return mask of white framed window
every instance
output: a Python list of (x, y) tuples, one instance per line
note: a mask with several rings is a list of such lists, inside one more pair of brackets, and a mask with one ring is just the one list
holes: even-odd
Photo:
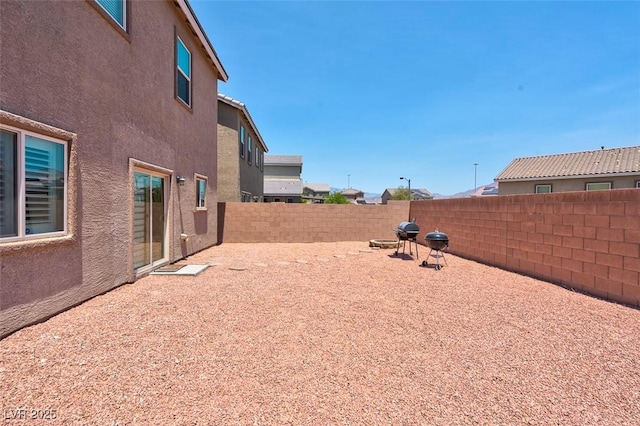
[(638, 180), (637, 182), (636, 180), (635, 186), (636, 188), (640, 188), (640, 180)]
[(260, 166), (261, 155), (261, 151), (259, 147), (256, 147), (255, 162), (256, 169), (257, 168), (261, 167)]
[(48, 236), (61, 236), (67, 234), (67, 202), (68, 142), (31, 132), (2, 125), (0, 129), (0, 241), (9, 241)]
[(260, 171), (264, 171), (264, 152), (261, 152), (260, 167)]
[(239, 137), (239, 141), (240, 157), (244, 159), (245, 153), (245, 128), (241, 124), (240, 128)]
[(204, 176), (196, 174), (195, 176), (196, 190), (196, 210), (206, 210), (206, 193), (208, 178)]
[(552, 192), (552, 188), (551, 184), (536, 184), (535, 187), (535, 193), (550, 193)]
[(610, 190), (611, 188), (611, 182), (598, 182), (596, 183), (587, 183), (586, 186), (586, 190), (589, 191), (606, 190)]
[(248, 164), (251, 164), (252, 160), (252, 137), (250, 136), (248, 137), (247, 148), (247, 158)]
[(176, 36), (176, 97), (182, 101), (186, 106), (191, 107), (191, 54), (179, 36)]
[(126, 31), (127, 30), (126, 25), (126, 0), (94, 0), (106, 13), (110, 17), (116, 22), (119, 27)]

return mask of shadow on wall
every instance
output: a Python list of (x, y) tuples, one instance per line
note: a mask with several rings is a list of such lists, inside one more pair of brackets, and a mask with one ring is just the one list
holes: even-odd
[(217, 240), (217, 245), (222, 244), (224, 236), (225, 215), (226, 207), (226, 203), (218, 203), (217, 208), (218, 219)]

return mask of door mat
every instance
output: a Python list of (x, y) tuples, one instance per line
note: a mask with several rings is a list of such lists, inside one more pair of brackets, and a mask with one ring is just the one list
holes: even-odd
[(179, 275), (196, 276), (198, 275), (209, 267), (209, 265), (167, 265), (160, 268), (151, 273), (150, 275)]

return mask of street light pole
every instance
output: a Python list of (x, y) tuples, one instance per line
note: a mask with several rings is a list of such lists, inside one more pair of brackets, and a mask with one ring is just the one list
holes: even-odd
[(477, 188), (477, 169), (478, 163), (474, 163), (474, 169), (475, 167), (474, 174), (474, 194)]
[(408, 182), (409, 199), (410, 201), (412, 200), (411, 185), (411, 180), (408, 178), (404, 177), (400, 177), (401, 180), (407, 180)]

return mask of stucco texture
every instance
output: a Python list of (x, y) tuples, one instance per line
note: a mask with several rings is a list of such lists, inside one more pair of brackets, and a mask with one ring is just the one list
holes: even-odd
[[(214, 244), (217, 231), (216, 162), (217, 72), (187, 25), (181, 11), (170, 1), (128, 2), (128, 37), (124, 36), (87, 1), (57, 2), (1, 1), (0, 47), (2, 84), (1, 109), (35, 124), (41, 123), (78, 135), (69, 148), (76, 157), (70, 163), (68, 182), (70, 196), (69, 235), (64, 238), (13, 245), (10, 250), (0, 242), (2, 334), (15, 327), (53, 314), (63, 306), (69, 306), (136, 278), (132, 261), (132, 160), (159, 168), (168, 174), (168, 260), (175, 260)], [(186, 108), (174, 96), (174, 48), (176, 35), (180, 36), (192, 54), (192, 109)], [(195, 212), (195, 173), (208, 177), (207, 210)], [(178, 190), (175, 179), (178, 174), (186, 177), (186, 184)], [(186, 242), (179, 239), (182, 232), (189, 236)]]

